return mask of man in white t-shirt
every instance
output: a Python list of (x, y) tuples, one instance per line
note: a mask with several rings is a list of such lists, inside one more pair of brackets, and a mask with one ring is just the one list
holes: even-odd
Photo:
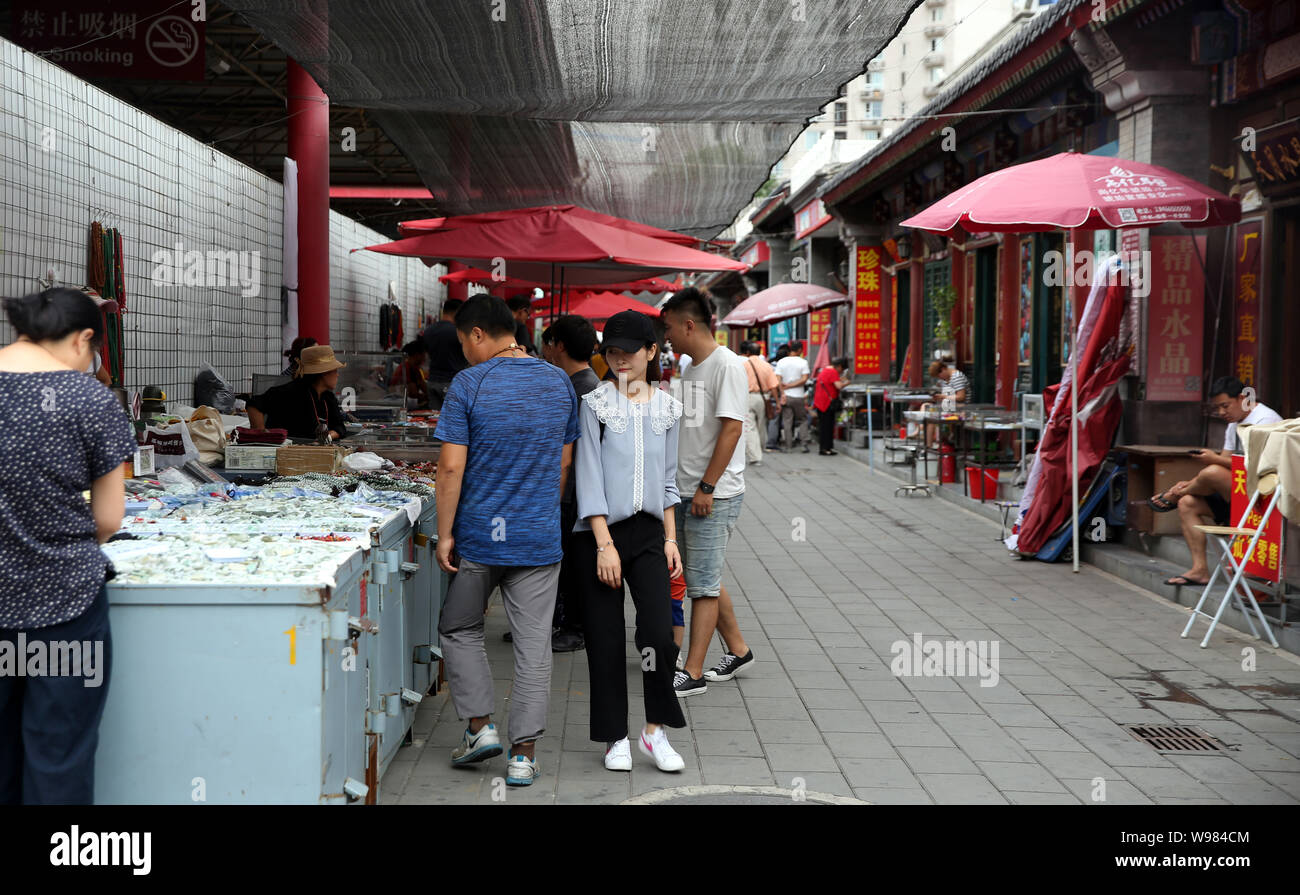
[[(667, 337), (676, 352), (688, 354), (692, 361), (681, 377), (682, 420), (679, 425), (676, 483), (682, 499), (677, 514), (681, 553), (691, 607), (690, 640), (685, 666), (674, 676), (674, 688), (679, 699), (707, 691), (707, 682), (730, 681), (739, 670), (752, 666), (753, 657), (738, 626), (731, 599), (721, 581), (728, 539), (740, 514), (744, 493), (745, 451), (741, 436), (748, 407), (748, 381), (740, 358), (716, 342), (710, 328), (714, 310), (706, 295), (693, 287), (676, 292), (660, 310)], [(715, 630), (722, 636), (727, 651), (715, 666), (704, 671), (704, 662)]]
[(809, 452), (808, 414), (806, 408), (806, 386), (810, 377), (809, 364), (803, 356), (803, 343), (796, 339), (789, 344), (790, 354), (776, 362), (775, 369), (782, 381), (783, 388), (781, 418), (782, 443), (785, 451), (792, 451), (795, 441), (801, 445), (803, 452)]
[(1194, 526), (1210, 520), (1219, 525), (1234, 524), (1238, 521), (1230, 518), (1232, 454), (1241, 450), (1237, 429), (1240, 424), (1254, 425), (1279, 422), (1282, 418), (1275, 411), (1256, 400), (1253, 389), (1248, 389), (1236, 377), (1221, 377), (1210, 386), (1210, 405), (1215, 416), (1228, 422), (1222, 451), (1196, 449), (1191, 454), (1205, 466), (1194, 478), (1177, 483), (1163, 494), (1153, 496), (1146, 503), (1157, 512), (1178, 511), (1185, 539), (1191, 552), (1193, 563), (1188, 571), (1166, 580), (1165, 584), (1175, 586), (1203, 586), (1208, 582), (1209, 574), (1206, 552), (1206, 535)]

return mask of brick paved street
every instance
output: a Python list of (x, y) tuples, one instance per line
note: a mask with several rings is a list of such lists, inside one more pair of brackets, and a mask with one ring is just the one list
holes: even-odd
[[(603, 745), (588, 741), (588, 673), (584, 653), (555, 655), (549, 728), (538, 749), (542, 777), (534, 786), (506, 790), (507, 803), (618, 803), (675, 787), (712, 795), (727, 786), (790, 788), (801, 777), (806, 790), (880, 804), (1092, 803), (1101, 777), (1107, 803), (1296, 804), (1300, 799), (1300, 660), (1230, 629), (1220, 628), (1207, 650), (1179, 637), (1187, 612), (1094, 569), (1013, 561), (996, 540), (998, 526), (941, 500), (892, 496), (897, 482), (847, 457), (821, 458), (815, 454), (765, 455), (765, 465), (747, 469), (745, 507), (728, 555), (727, 583), (757, 662), (749, 673), (685, 701), (689, 728), (669, 735), (688, 765), (680, 775), (662, 774), (635, 750), (631, 774), (606, 771), (601, 760)], [(470, 769), (451, 769), (448, 754), (463, 730), (445, 689), (420, 706), (413, 745), (403, 748), (381, 784), (384, 803), (438, 804), (492, 801), (494, 778), (504, 777), (504, 757)], [(985, 688), (978, 677), (894, 677), (891, 645), (919, 633), (927, 639), (997, 642), (1000, 680)], [(1120, 725), (1191, 725), (1230, 747), (1220, 754), (1162, 755)], [(497, 678), (498, 727), (507, 719), (511, 661), (500, 604), (495, 597), (487, 622), (489, 655)], [(630, 732), (640, 730), (640, 671), (628, 628)], [(1255, 670), (1243, 670), (1244, 647), (1255, 649)]]

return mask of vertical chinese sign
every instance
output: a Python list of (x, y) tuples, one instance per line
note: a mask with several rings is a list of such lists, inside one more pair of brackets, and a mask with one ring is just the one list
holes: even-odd
[[(1245, 574), (1275, 583), (1279, 582), (1282, 563), (1280, 556), (1283, 524), (1280, 512), (1275, 508), (1252, 554), (1245, 563)], [(1232, 459), (1231, 524), (1236, 526), (1240, 522), (1250, 498), (1246, 488), (1246, 473), (1243, 455), (1234, 455)], [(1266, 497), (1260, 496), (1242, 527), (1257, 529), (1267, 506)], [(1231, 548), (1233, 557), (1240, 563), (1249, 544), (1249, 537), (1236, 537)]]
[(1262, 221), (1256, 220), (1237, 224), (1234, 254), (1234, 340), (1231, 372), (1245, 385), (1258, 388), (1257, 373), (1260, 357), (1258, 338), (1260, 330), (1260, 305), (1258, 288), (1260, 268), (1260, 244), (1262, 237)]
[(1204, 282), (1199, 258), (1204, 256), (1205, 237), (1151, 235), (1151, 269), (1148, 273), (1150, 288), (1148, 315), (1146, 399), (1154, 401), (1201, 401), (1202, 395), (1204, 304)]
[(882, 249), (878, 246), (858, 246), (855, 255), (855, 331), (854, 372), (860, 375), (879, 375), (881, 371), (881, 267)]
[(831, 310), (828, 308), (812, 311), (809, 315), (809, 351), (815, 355), (826, 340), (830, 324)]
[(890, 352), (889, 356), (890, 362), (889, 378), (894, 379), (901, 378), (895, 366), (898, 361), (897, 350), (898, 324), (898, 277), (890, 277), (891, 305), (891, 315)]

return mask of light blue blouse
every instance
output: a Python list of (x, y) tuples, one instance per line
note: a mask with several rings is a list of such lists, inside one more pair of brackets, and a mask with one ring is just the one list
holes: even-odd
[[(610, 525), (644, 512), (662, 520), (664, 508), (677, 505), (680, 500), (676, 479), (679, 420), (683, 411), (682, 403), (662, 389), (655, 389), (650, 401), (642, 404), (631, 402), (619, 392), (615, 383), (607, 381), (582, 397), (580, 415), (582, 434), (578, 441), (575, 464), (576, 490), (579, 517), (574, 531), (590, 531), (589, 517), (603, 515)], [(601, 422), (606, 426), (602, 441)]]

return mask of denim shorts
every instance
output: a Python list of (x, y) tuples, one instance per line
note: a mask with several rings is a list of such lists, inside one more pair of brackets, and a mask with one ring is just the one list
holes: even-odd
[(711, 516), (697, 517), (690, 514), (691, 500), (683, 500), (679, 506), (678, 525), (682, 535), (679, 549), (682, 557), (689, 598), (721, 596), (722, 574), (729, 537), (739, 517), (743, 501), (743, 492), (733, 497), (714, 500)]

